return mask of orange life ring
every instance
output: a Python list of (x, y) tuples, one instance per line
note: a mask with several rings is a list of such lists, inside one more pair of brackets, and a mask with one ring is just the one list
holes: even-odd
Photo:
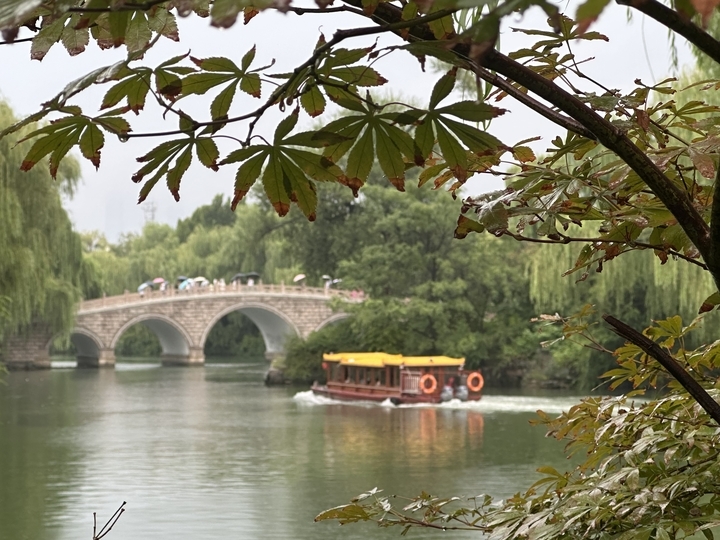
[[(435, 392), (437, 388), (437, 381), (435, 377), (429, 373), (425, 373), (420, 379), (419, 384), (421, 389), (423, 393), (427, 394), (431, 394)], [(430, 382), (429, 386), (425, 383)]]
[(467, 381), (467, 385), (468, 389), (472, 392), (480, 392), (484, 386), (484, 379), (482, 375), (478, 372), (473, 372), (468, 376)]

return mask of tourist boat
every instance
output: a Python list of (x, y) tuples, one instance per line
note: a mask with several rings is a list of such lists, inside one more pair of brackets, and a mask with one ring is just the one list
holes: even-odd
[(440, 356), (411, 357), (378, 352), (376, 353), (342, 353), (324, 354), (322, 366), (326, 373), (327, 384), (313, 383), (312, 390), (315, 394), (341, 400), (385, 401), (389, 399), (393, 404), (439, 403), (453, 399), (464, 401), (480, 399), (484, 381), (480, 371), (464, 371), (465, 359)]

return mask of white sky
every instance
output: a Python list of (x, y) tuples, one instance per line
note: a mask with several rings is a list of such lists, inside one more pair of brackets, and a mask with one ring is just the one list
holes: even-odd
[[(158, 143), (150, 139), (135, 139), (123, 144), (107, 134), (100, 170), (96, 172), (88, 161), (81, 159), (84, 181), (74, 199), (65, 203), (78, 231), (99, 230), (113, 242), (123, 233), (137, 231), (142, 227), (150, 201), (156, 206), (155, 221), (173, 224), (220, 193), (230, 196), (233, 190), (235, 168), (228, 166), (215, 173), (194, 163), (183, 180), (177, 204), (161, 181), (143, 206), (136, 203), (140, 186), (131, 182), (130, 177), (139, 167), (135, 159)], [(195, 57), (228, 56), (237, 62), (252, 45), (257, 45), (256, 67), (277, 61), (271, 73), (289, 71), (311, 54), (320, 30), (329, 37), (335, 29), (368, 24), (351, 15), (297, 15), (267, 12), (259, 14), (247, 27), (239, 23), (228, 31), (211, 28), (208, 21), (194, 17), (180, 20), (180, 44), (164, 40), (146, 58), (146, 65), (154, 66), (169, 57), (191, 51)], [(608, 87), (627, 89), (633, 87), (633, 79), (640, 78), (646, 83), (657, 82), (670, 72), (670, 46), (666, 30), (636, 11), (628, 23), (626, 8), (611, 4), (593, 28), (607, 35), (611, 41), (579, 44), (574, 51), (578, 59), (594, 57), (585, 70)], [(38, 110), (40, 103), (55, 96), (66, 83), (101, 65), (107, 65), (124, 57), (124, 49), (101, 51), (91, 42), (87, 52), (70, 58), (61, 45), (56, 45), (43, 62), (29, 61), (30, 43), (0, 46), (0, 96), (8, 101), (19, 117)], [(534, 147), (541, 151), (561, 130), (507, 97), (498, 105), (511, 110), (492, 124), (491, 132), (510, 145), (538, 134), (544, 137)], [(397, 52), (375, 66), (390, 82), (382, 88), (416, 97), (420, 103), (426, 103), (437, 74), (423, 74), (417, 61), (405, 52)], [(158, 114), (143, 114), (130, 120), (135, 132), (175, 129), (175, 121), (164, 124)], [(95, 111), (110, 85), (95, 86), (73, 100), (87, 112)], [(534, 10), (525, 17), (507, 21), (507, 26), (543, 28), (544, 13)], [(521, 36), (506, 29), (501, 38), (501, 50), (511, 52), (523, 43)], [(180, 106), (198, 118), (208, 117), (210, 99)], [(248, 97), (238, 100), (237, 96), (231, 115), (254, 109), (261, 102)], [(682, 39), (678, 37), (677, 44), (681, 67), (693, 65), (692, 55)], [(279, 116), (274, 113), (259, 123), (258, 133), (270, 135)], [(469, 182), (470, 190), (475, 192), (498, 188), (485, 180)], [(344, 44), (353, 48), (374, 40), (365, 39)], [(232, 134), (244, 139), (245, 125)], [(393, 38), (387, 36), (380, 44), (391, 44)]]

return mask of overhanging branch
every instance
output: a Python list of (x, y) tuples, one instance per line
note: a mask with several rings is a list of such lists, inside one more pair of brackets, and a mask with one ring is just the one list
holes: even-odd
[(636, 345), (648, 355), (658, 361), (688, 392), (715, 421), (720, 425), (720, 406), (696, 380), (664, 349), (659, 345), (628, 325), (609, 315), (603, 315), (603, 319), (611, 326), (614, 332), (628, 341)]
[[(710, 229), (685, 192), (677, 186), (619, 129), (603, 117), (599, 115), (576, 97), (548, 79), (497, 51), (491, 48), (477, 59), (471, 66), (489, 69), (526, 88), (557, 108), (593, 133), (601, 144), (613, 151), (631, 167), (676, 218), (689, 238), (707, 261), (711, 254)], [(390, 3), (380, 3), (372, 17), (378, 24), (386, 24), (402, 20), (402, 11)], [(409, 29), (410, 39), (432, 42), (437, 40), (427, 25), (416, 25)], [(465, 61), (471, 58), (470, 45), (465, 43), (448, 44), (448, 48)], [(361, 6), (361, 0), (345, 0), (347, 4)], [(715, 277), (720, 282), (720, 272)]]
[(695, 24), (687, 17), (681, 14), (656, 0), (616, 0), (617, 4), (631, 7), (643, 13), (678, 34), (682, 36), (715, 61), (720, 63), (720, 43), (714, 38)]

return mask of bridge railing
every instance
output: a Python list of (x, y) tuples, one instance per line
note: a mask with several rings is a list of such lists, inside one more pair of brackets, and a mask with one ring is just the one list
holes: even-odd
[(146, 302), (161, 302), (170, 298), (181, 297), (189, 297), (213, 294), (218, 295), (226, 294), (231, 295), (248, 294), (276, 293), (291, 296), (314, 296), (341, 297), (351, 301), (361, 301), (364, 297), (364, 293), (357, 291), (336, 290), (336, 289), (279, 284), (258, 284), (250, 285), (234, 283), (230, 284), (211, 284), (207, 286), (199, 286), (182, 290), (172, 287), (162, 291), (158, 290), (147, 289), (140, 293), (126, 291), (123, 295), (105, 296), (101, 298), (81, 301), (78, 310), (82, 311)]

